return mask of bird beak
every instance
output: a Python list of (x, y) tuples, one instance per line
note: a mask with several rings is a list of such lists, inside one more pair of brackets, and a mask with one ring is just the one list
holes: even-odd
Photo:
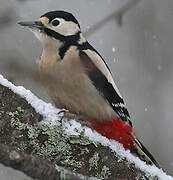
[(35, 29), (44, 30), (45, 27), (41, 21), (35, 21), (31, 22), (27, 21), (29, 22), (18, 22), (19, 25), (27, 27), (31, 29)]

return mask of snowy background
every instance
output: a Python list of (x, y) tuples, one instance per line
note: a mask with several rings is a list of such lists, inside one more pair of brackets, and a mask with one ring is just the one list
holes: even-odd
[[(89, 41), (103, 56), (113, 72), (115, 81), (125, 99), (132, 118), (133, 123), (140, 139), (168, 173), (173, 175), (173, 119), (172, 121), (173, 113), (172, 109), (173, 103), (173, 71), (172, 73), (173, 63), (172, 59), (173, 53), (173, 38), (172, 34), (173, 30), (173, 0), (141, 0), (138, 4), (128, 11), (123, 18), (123, 23), (121, 28), (114, 19), (105, 24), (87, 38)], [(17, 62), (32, 71), (37, 69), (37, 62), (41, 53), (41, 46), (37, 39), (28, 31), (18, 26), (15, 22), (25, 20), (34, 20), (47, 11), (61, 9), (72, 12), (79, 21), (81, 25), (82, 31), (86, 30), (99, 21), (108, 16), (112, 13), (117, 11), (121, 7), (129, 1), (127, 0), (75, 0), (71, 1), (67, 0), (62, 1), (58, 0), (10, 0), (6, 1), (0, 0), (1, 5), (0, 8), (0, 73), (12, 81), (17, 85), (22, 85), (33, 92), (42, 99), (49, 101), (44, 89), (39, 82), (35, 81), (29, 77), (22, 70), (15, 72), (13, 63)]]

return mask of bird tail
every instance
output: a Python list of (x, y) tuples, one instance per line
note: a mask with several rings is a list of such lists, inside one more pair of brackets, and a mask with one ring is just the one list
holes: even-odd
[(108, 121), (100, 123), (91, 121), (90, 122), (95, 130), (104, 136), (105, 136), (110, 139), (113, 139), (117, 141), (122, 144), (125, 149), (129, 149), (131, 152), (133, 154), (138, 157), (143, 161), (144, 161), (148, 164), (157, 166), (159, 169), (160, 167), (159, 163), (154, 159), (154, 158), (151, 154), (139, 140), (138, 140), (136, 135), (132, 126), (131, 126), (127, 123), (119, 120), (115, 117), (113, 121)]
[(145, 147), (139, 140), (140, 139), (135, 138), (134, 140), (136, 145), (135, 149), (132, 149), (131, 152), (133, 154), (141, 159), (141, 160), (146, 162), (147, 164), (154, 165), (159, 168), (161, 168), (160, 164), (157, 162), (153, 156)]

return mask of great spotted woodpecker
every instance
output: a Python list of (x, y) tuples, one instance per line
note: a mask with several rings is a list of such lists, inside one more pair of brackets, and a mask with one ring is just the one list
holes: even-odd
[(70, 13), (63, 11), (51, 11), (41, 16), (37, 21), (29, 22), (19, 22), (20, 25), (29, 27), (29, 28), (43, 44), (43, 50), (39, 66), (39, 70), (42, 77), (48, 90), (48, 92), (56, 107), (68, 109), (69, 111), (78, 115), (82, 115), (82, 119), (89, 121), (96, 131), (110, 139), (113, 139), (121, 143), (125, 149), (129, 149), (130, 151), (149, 164), (153, 164), (160, 168), (158, 163), (144, 146), (138, 139), (134, 131), (129, 114), (122, 97), (114, 82), (109, 68), (102, 57), (88, 42), (83, 35), (79, 24), (75, 17)]

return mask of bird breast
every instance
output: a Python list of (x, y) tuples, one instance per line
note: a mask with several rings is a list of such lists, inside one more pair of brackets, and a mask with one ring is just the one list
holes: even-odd
[(64, 60), (58, 60), (57, 53), (53, 55), (54, 54), (48, 56), (44, 51), (40, 63), (39, 68), (42, 80), (47, 88), (48, 93), (56, 107), (68, 109), (70, 112), (81, 115), (88, 120), (92, 120), (100, 122), (107, 120), (111, 120), (111, 118), (115, 116), (115, 114), (112, 108), (107, 102), (99, 93), (87, 75), (80, 61), (81, 61), (79, 57), (78, 52), (75, 47), (71, 47), (67, 52), (63, 59)]

